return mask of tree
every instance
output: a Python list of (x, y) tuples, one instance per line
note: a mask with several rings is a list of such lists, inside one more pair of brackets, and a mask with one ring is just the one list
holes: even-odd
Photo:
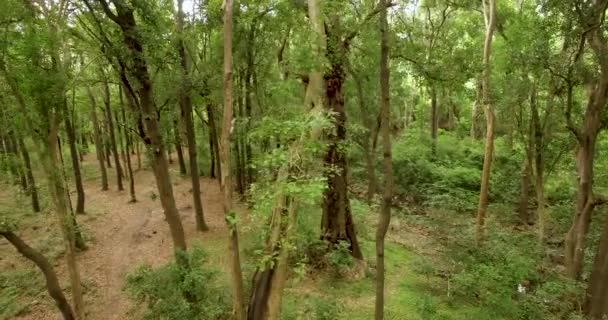
[(384, 287), (385, 277), (384, 244), (385, 238), (389, 227), (391, 216), (391, 211), (393, 180), (390, 132), (390, 90), (389, 49), (389, 28), (387, 16), (387, 5), (386, 0), (381, 0), (380, 5), (382, 8), (380, 12), (381, 52), (380, 63), (380, 102), (381, 116), (382, 120), (380, 129), (382, 138), (383, 152), (383, 159), (384, 181), (382, 203), (380, 215), (376, 233), (376, 265), (377, 269), (376, 288), (375, 319), (380, 320), (384, 319)]
[(90, 101), (90, 117), (91, 117), (94, 134), (94, 138), (96, 153), (99, 164), (101, 175), (101, 183), (102, 191), (108, 191), (108, 181), (106, 168), (105, 163), (105, 159), (104, 150), (99, 123), (97, 116), (97, 111), (96, 100), (91, 88), (87, 86), (87, 93), (89, 97)]
[(0, 230), (0, 234), (14, 246), (16, 250), (26, 258), (34, 263), (44, 275), (46, 282), (46, 289), (55, 302), (62, 315), (64, 320), (72, 320), (76, 319), (75, 315), (60, 286), (57, 276), (48, 260), (39, 252), (31, 247), (12, 231), (7, 229), (8, 230)]
[(221, 166), (221, 187), (223, 194), (223, 207), (226, 223), (228, 227), (229, 237), (229, 244), (230, 266), (232, 280), (233, 310), (237, 320), (244, 320), (246, 315), (244, 311), (245, 304), (242, 273), (240, 261), (238, 235), (236, 215), (232, 208), (232, 196), (233, 190), (232, 179), (230, 171), (230, 140), (234, 124), (233, 119), (232, 94), (232, 77), (233, 73), (232, 60), (232, 36), (233, 4), (233, 0), (225, 0), (223, 8), (224, 10), (223, 21), (224, 25), (223, 34), (223, 50), (224, 54), (223, 77), (224, 111), (222, 124), (221, 141), (219, 145), (219, 150)]
[[(188, 262), (183, 260), (180, 251), (185, 251), (187, 246), (183, 228), (176, 205), (170, 178), (165, 148), (161, 138), (161, 132), (159, 128), (155, 102), (153, 96), (153, 83), (149, 73), (143, 45), (139, 36), (138, 29), (134, 15), (134, 9), (123, 0), (111, 0), (117, 13), (113, 12), (106, 0), (97, 0), (104, 14), (120, 28), (128, 54), (126, 58), (129, 62), (128, 69), (119, 56), (120, 71), (127, 72), (138, 82), (138, 87), (133, 87), (126, 74), (121, 74), (121, 82), (128, 89), (127, 93), (138, 107), (135, 111), (139, 113), (137, 118), (141, 119), (140, 135), (149, 150), (151, 163), (165, 216), (170, 229), (176, 258), (179, 263), (184, 265)], [(94, 16), (96, 11), (88, 0), (84, 0), (86, 5)], [(105, 30), (96, 30), (101, 33)]]
[(122, 184), (123, 173), (122, 168), (120, 162), (116, 136), (114, 128), (114, 123), (113, 114), (111, 106), (111, 97), (109, 84), (103, 68), (100, 68), (100, 74), (102, 78), (103, 97), (105, 109), (105, 114), (110, 143), (114, 160), (118, 190), (120, 191), (124, 190), (123, 183)]
[(492, 104), (490, 83), (491, 79), (491, 67), (490, 63), (493, 35), (496, 24), (496, 0), (484, 0), (484, 19), (486, 27), (483, 61), (482, 88), (482, 95), (486, 118), (486, 132), (484, 158), (481, 182), (481, 186), (476, 224), (477, 230), (477, 242), (480, 243), (483, 237), (483, 231), (488, 203), (490, 176), (494, 148), (494, 136), (495, 132), (494, 125), (495, 119), (494, 108)]
[[(579, 128), (575, 126), (568, 110), (566, 114), (567, 126), (577, 140), (576, 163), (578, 183), (577, 187), (576, 210), (573, 223), (566, 236), (565, 248), (566, 266), (569, 274), (572, 278), (579, 279), (582, 273), (585, 250), (585, 244), (591, 221), (592, 212), (596, 206), (602, 203), (603, 199), (595, 198), (593, 192), (593, 172), (597, 138), (599, 133), (605, 125), (602, 116), (605, 111), (608, 98), (608, 45), (602, 30), (608, 0), (598, 0), (590, 3), (580, 4), (573, 4), (579, 20), (579, 27), (583, 32), (584, 40), (589, 46), (598, 62), (599, 74), (593, 82), (582, 122)], [(602, 262), (597, 262), (599, 266)]]
[(209, 229), (205, 222), (202, 203), (198, 168), (196, 140), (193, 119), (191, 95), (191, 87), (186, 50), (184, 44), (183, 24), (184, 24), (183, 0), (178, 0), (178, 10), (176, 16), (176, 32), (178, 37), (177, 44), (177, 49), (182, 70), (183, 81), (183, 85), (179, 90), (179, 101), (181, 112), (181, 117), (185, 126), (188, 149), (190, 173), (192, 184), (192, 192), (197, 226), (197, 230), (202, 231), (206, 231)]

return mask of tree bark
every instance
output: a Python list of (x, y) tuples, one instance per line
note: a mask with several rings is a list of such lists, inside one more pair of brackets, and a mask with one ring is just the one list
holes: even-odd
[(108, 180), (106, 168), (105, 164), (104, 145), (102, 139), (98, 120), (96, 110), (96, 101), (91, 89), (87, 86), (87, 91), (91, 104), (91, 108), (90, 113), (92, 121), (94, 132), (94, 136), (95, 146), (97, 157), (99, 164), (101, 176), (101, 181), (102, 191), (108, 191)]
[(435, 155), (437, 146), (438, 127), (439, 123), (439, 114), (437, 98), (437, 92), (435, 84), (431, 84), (429, 89), (431, 98), (431, 121), (430, 119), (431, 125), (431, 151), (433, 155)]
[(593, 320), (603, 320), (608, 318), (608, 220), (604, 226), (602, 236), (599, 243), (595, 259), (593, 265), (585, 296), (585, 300), (583, 309), (586, 316)]
[(108, 83), (102, 69), (101, 73), (104, 77), (103, 81), (104, 99), (106, 117), (107, 125), (109, 133), (110, 141), (110, 145), (112, 149), (116, 174), (118, 190), (123, 192), (124, 188), (122, 182), (123, 174), (120, 162), (119, 154), (117, 146), (116, 137), (114, 127), (113, 114), (111, 108), (110, 95), (110, 91)]
[(224, 25), (223, 34), (223, 46), (224, 58), (223, 73), (224, 107), (221, 144), (219, 145), (221, 166), (221, 187), (223, 194), (223, 208), (228, 229), (229, 235), (229, 245), (230, 267), (232, 279), (233, 310), (236, 320), (242, 320), (246, 317), (244, 310), (245, 305), (242, 272), (240, 262), (238, 235), (236, 216), (232, 208), (232, 195), (233, 191), (232, 178), (230, 172), (230, 139), (233, 128), (232, 86), (233, 88), (232, 44), (233, 0), (224, 0), (224, 10), (223, 21)]
[(26, 146), (22, 137), (19, 137), (18, 140), (19, 145), (22, 155), (23, 160), (25, 165), (26, 175), (28, 182), (28, 190), (30, 197), (31, 195), (32, 207), (34, 212), (40, 212), (40, 207), (37, 188), (32, 168), (30, 156)]
[(476, 235), (477, 243), (481, 244), (483, 237), (486, 213), (488, 204), (490, 176), (494, 147), (494, 133), (495, 135), (494, 125), (495, 119), (494, 110), (491, 99), (490, 83), (491, 77), (491, 68), (490, 63), (492, 44), (492, 39), (495, 27), (496, 11), (496, 0), (491, 0), (484, 0), (484, 15), (487, 15), (486, 22), (486, 29), (483, 60), (484, 67), (482, 81), (482, 86), (483, 103), (485, 107), (486, 121), (487, 125), (483, 167), (481, 181), (481, 185), (478, 209), (476, 223)]
[(76, 135), (75, 130), (70, 119), (70, 114), (68, 111), (64, 116), (64, 120), (67, 133), (72, 165), (77, 194), (76, 214), (84, 214), (85, 198), (85, 194), (82, 180), (82, 176), (80, 166), (79, 156), (76, 143)]
[[(173, 131), (174, 137), (174, 144), (176, 151), (178, 159), (178, 163), (181, 176), (187, 175), (187, 173), (183, 152), (182, 145), (182, 141), (180, 129), (179, 122), (176, 118), (174, 121)], [(168, 147), (169, 157), (171, 157), (170, 150)]]
[(371, 139), (374, 135), (374, 130), (373, 123), (369, 115), (370, 111), (367, 107), (365, 101), (365, 95), (363, 88), (362, 80), (358, 74), (353, 70), (351, 70), (351, 74), (356, 85), (360, 111), (364, 126), (367, 130), (367, 134), (362, 138), (362, 143), (365, 154), (367, 178), (368, 178), (367, 193), (366, 198), (369, 205), (371, 203), (376, 192), (376, 187), (377, 183), (376, 179), (374, 162), (375, 160), (375, 155), (371, 146)]
[[(574, 132), (578, 142), (576, 154), (576, 164), (578, 177), (576, 211), (573, 223), (566, 237), (565, 247), (566, 267), (569, 275), (575, 279), (580, 279), (583, 267), (586, 238), (589, 230), (593, 209), (598, 203), (593, 196), (593, 170), (597, 137), (602, 128), (602, 115), (605, 109), (608, 98), (608, 45), (602, 30), (603, 14), (608, 4), (608, 0), (597, 0), (591, 4), (589, 20), (582, 22), (585, 26), (592, 26), (585, 36), (599, 63), (600, 73), (590, 93), (581, 129), (574, 128), (568, 112), (567, 117), (569, 129)], [(568, 109), (571, 103), (571, 87), (569, 87), (568, 98)]]
[(209, 133), (210, 137), (209, 137), (212, 144), (212, 150), (209, 151), (213, 153), (214, 164), (215, 162), (215, 168), (212, 166), (211, 170), (215, 169), (215, 174), (220, 180), (221, 184), (222, 170), (221, 168), (222, 166), (220, 158), (219, 142), (219, 138), (215, 121), (215, 115), (214, 108), (212, 104), (207, 104), (206, 108), (208, 119)]
[(21, 254), (36, 265), (44, 275), (46, 282), (46, 287), (47, 291), (56, 304), (62, 315), (64, 320), (72, 320), (76, 319), (72, 310), (72, 308), (64, 295), (59, 283), (57, 276), (48, 260), (39, 252), (28, 245), (18, 236), (12, 232), (8, 231), (4, 232), (0, 232), (0, 234), (12, 244), (17, 250)]
[(380, 105), (382, 121), (380, 130), (382, 138), (383, 152), (384, 185), (382, 202), (379, 220), (376, 233), (376, 266), (377, 270), (376, 285), (375, 316), (375, 320), (384, 320), (384, 314), (385, 267), (384, 258), (384, 241), (389, 227), (391, 216), (392, 191), (393, 185), (393, 176), (390, 134), (390, 70), (388, 65), (389, 55), (389, 27), (387, 19), (387, 0), (381, 0), (380, 4), (383, 8), (380, 14), (381, 46), (380, 73)]
[(189, 158), (190, 173), (192, 184), (192, 191), (197, 230), (201, 231), (205, 231), (209, 230), (204, 218), (204, 212), (201, 197), (198, 163), (196, 140), (193, 119), (193, 115), (191, 97), (191, 83), (189, 75), (188, 64), (185, 47), (183, 41), (183, 25), (184, 15), (182, 7), (183, 5), (183, 0), (178, 0), (178, 9), (176, 27), (179, 39), (178, 42), (178, 52), (183, 73), (183, 80), (184, 85), (180, 91), (180, 97), (181, 115), (185, 126)]
[[(538, 224), (538, 236), (539, 248), (543, 249), (546, 236), (547, 219), (545, 207), (544, 182), (544, 162), (543, 158), (544, 140), (544, 136), (543, 127), (541, 123), (538, 107), (536, 101), (536, 89), (533, 87), (530, 101), (534, 139), (534, 154), (535, 176), (535, 190), (537, 202), (537, 209), (536, 209)], [(554, 96), (551, 94), (547, 103), (547, 110), (551, 109), (550, 105), (553, 103)]]
[[(131, 60), (130, 71), (132, 75), (140, 83), (137, 92), (137, 103), (141, 118), (143, 129), (140, 133), (149, 150), (151, 164), (160, 196), (160, 200), (166, 220), (169, 226), (174, 247), (174, 251), (177, 262), (181, 265), (187, 266), (188, 262), (184, 260), (184, 256), (179, 252), (187, 250), (185, 235), (175, 201), (165, 149), (161, 137), (153, 94), (153, 84), (150, 76), (141, 41), (134, 16), (133, 8), (122, 0), (115, 0), (116, 15), (112, 12), (106, 2), (100, 2), (105, 13), (110, 19), (121, 27), (125, 42)], [(131, 85), (125, 77), (121, 78), (125, 86)]]
[(324, 193), (323, 200), (323, 213), (321, 229), (321, 238), (333, 246), (343, 241), (349, 244), (349, 249), (353, 257), (357, 259), (362, 259), (362, 253), (358, 243), (348, 197), (348, 166), (344, 148), (344, 144), (346, 140), (346, 117), (344, 96), (342, 86), (345, 79), (344, 60), (348, 50), (340, 34), (335, 31), (327, 30), (327, 46), (326, 55), (331, 64), (325, 71), (324, 77), (325, 83), (325, 108), (333, 116), (335, 124), (335, 131), (329, 134), (329, 142), (324, 160), (324, 164), (327, 171), (328, 186)]
[(121, 106), (122, 120), (124, 127), (123, 131), (125, 136), (125, 148), (126, 162), (128, 173), (130, 178), (129, 183), (129, 190), (131, 199), (130, 202), (133, 203), (137, 202), (135, 191), (135, 179), (132, 168), (130, 147), (132, 142), (126, 115), (126, 109), (124, 104), (123, 95), (122, 84), (119, 88), (120, 106)]

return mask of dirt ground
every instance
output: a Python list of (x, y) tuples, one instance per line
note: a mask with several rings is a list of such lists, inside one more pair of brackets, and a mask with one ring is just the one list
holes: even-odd
[[(125, 275), (144, 262), (158, 267), (172, 258), (172, 245), (168, 226), (165, 221), (157, 191), (153, 173), (149, 170), (138, 170), (135, 174), (137, 203), (129, 203), (128, 181), (124, 181), (125, 191), (118, 192), (114, 175), (109, 175), (110, 191), (101, 192), (99, 179), (92, 179), (85, 182), (86, 205), (87, 215), (78, 215), (78, 222), (94, 240), (89, 243), (89, 249), (78, 254), (78, 264), (85, 289), (85, 296), (87, 320), (112, 320), (137, 318), (127, 313), (131, 308), (130, 302), (123, 290)], [(202, 233), (196, 232), (192, 200), (190, 178), (173, 174), (172, 181), (177, 204), (189, 244), (195, 239), (216, 238), (225, 236), (226, 228), (223, 216), (221, 191), (217, 180), (201, 178), (202, 198), (206, 222), (210, 228), (210, 232)], [(30, 306), (30, 312), (18, 318), (24, 320), (61, 319), (57, 310), (51, 303), (37, 303)], [(22, 232), (25, 239), (33, 240), (43, 229), (51, 232), (57, 228), (52, 217), (46, 217), (39, 225)], [(59, 258), (56, 269), (64, 285), (68, 283), (63, 258)], [(17, 253), (7, 244), (0, 246), (0, 255), (8, 260)], [(96, 165), (94, 158), (88, 157), (84, 165), (91, 167)], [(13, 265), (16, 269), (27, 262), (23, 258), (21, 262)]]

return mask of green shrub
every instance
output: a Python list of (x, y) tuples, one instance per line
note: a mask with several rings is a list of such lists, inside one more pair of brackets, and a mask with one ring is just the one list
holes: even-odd
[(144, 304), (147, 308), (144, 315), (145, 319), (197, 319), (201, 320), (228, 319), (230, 314), (229, 298), (225, 290), (218, 284), (216, 272), (204, 268), (205, 254), (199, 246), (195, 246), (186, 253), (182, 253), (189, 264), (189, 268), (180, 266), (173, 262), (154, 270), (149, 264), (141, 266), (127, 276), (126, 290), (129, 294), (139, 305)]

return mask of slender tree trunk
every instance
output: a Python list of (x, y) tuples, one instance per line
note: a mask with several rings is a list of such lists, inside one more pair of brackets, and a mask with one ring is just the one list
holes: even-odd
[(215, 115), (214, 108), (212, 104), (207, 104), (206, 108), (207, 112), (209, 129), (210, 140), (212, 141), (212, 148), (211, 152), (213, 152), (213, 157), (215, 160), (215, 173), (219, 178), (221, 184), (222, 173), (221, 175), (222, 169), (222, 165), (220, 157), (219, 138), (215, 121)]
[(61, 172), (63, 181), (65, 187), (67, 202), (68, 207), (71, 220), (69, 221), (73, 223), (72, 228), (74, 233), (75, 241), (75, 245), (76, 249), (81, 250), (85, 250), (87, 249), (86, 245), (82, 236), (81, 230), (77, 222), (76, 216), (73, 209), (72, 202), (69, 189), (69, 180), (67, 174), (64, 169), (65, 169), (65, 162), (63, 156), (62, 147), (60, 137), (57, 140), (59, 156)]
[(135, 191), (135, 178), (133, 172), (131, 160), (131, 154), (130, 150), (131, 142), (131, 137), (127, 120), (125, 107), (123, 97), (123, 93), (122, 86), (119, 86), (119, 93), (121, 110), (122, 116), (122, 120), (124, 127), (123, 131), (125, 136), (125, 148), (126, 162), (128, 173), (130, 178), (129, 183), (129, 190), (131, 199), (130, 202), (133, 203), (137, 202)]
[(91, 106), (90, 112), (94, 131), (94, 136), (95, 146), (97, 157), (99, 164), (101, 175), (101, 179), (102, 191), (108, 191), (108, 181), (106, 168), (105, 164), (104, 145), (102, 139), (98, 120), (96, 110), (96, 100), (90, 88), (91, 87), (87, 87), (87, 92), (90, 100)]
[[(544, 162), (543, 158), (544, 140), (544, 134), (536, 101), (536, 89), (533, 87), (530, 104), (531, 106), (532, 121), (534, 137), (534, 153), (535, 175), (535, 190), (537, 201), (538, 236), (539, 248), (544, 249), (547, 219), (545, 207), (544, 184)], [(548, 106), (553, 104), (554, 95), (550, 95), (549, 100), (547, 103)], [(549, 106), (547, 110), (551, 109)]]
[(384, 319), (384, 290), (385, 274), (384, 251), (384, 241), (390, 224), (393, 181), (393, 176), (390, 134), (390, 71), (388, 64), (389, 56), (389, 27), (387, 19), (387, 0), (381, 0), (380, 4), (383, 8), (380, 14), (381, 46), (380, 73), (380, 104), (382, 121), (380, 130), (382, 135), (383, 155), (384, 183), (382, 205), (376, 233), (376, 266), (377, 270), (376, 285), (375, 320), (380, 320)]
[(592, 269), (585, 296), (585, 300), (583, 309), (586, 316), (593, 320), (603, 320), (608, 318), (608, 221), (604, 225), (602, 236), (599, 243)]
[(483, 80), (483, 103), (485, 107), (486, 121), (487, 125), (483, 168), (481, 180), (481, 186), (476, 223), (476, 231), (477, 243), (481, 244), (483, 237), (486, 213), (488, 205), (490, 176), (494, 147), (494, 133), (495, 135), (494, 125), (495, 119), (494, 110), (491, 99), (491, 92), (490, 88), (491, 72), (490, 60), (492, 45), (492, 39), (495, 27), (496, 11), (496, 0), (491, 0), (484, 0), (484, 15), (486, 15), (486, 31), (484, 48), (483, 63), (484, 68), (482, 82)]
[[(111, 109), (110, 96), (110, 91), (108, 83), (104, 76), (103, 84), (104, 94), (104, 100), (106, 116), (107, 121), (110, 140), (110, 144), (112, 149), (116, 173), (117, 182), (118, 190), (123, 192), (124, 188), (122, 182), (123, 174), (120, 162), (115, 133), (114, 127), (113, 114)], [(103, 75), (103, 69), (102, 72)]]
[(568, 126), (574, 133), (578, 142), (576, 158), (576, 163), (578, 178), (576, 211), (573, 223), (566, 237), (565, 247), (566, 267), (569, 275), (575, 279), (579, 279), (582, 273), (585, 251), (585, 244), (590, 225), (593, 210), (600, 202), (593, 197), (593, 174), (595, 151), (597, 138), (602, 126), (602, 115), (606, 108), (608, 97), (608, 44), (602, 31), (603, 23), (603, 11), (605, 11), (608, 0), (599, 0), (591, 4), (590, 15), (590, 21), (585, 22), (585, 26), (592, 26), (586, 36), (588, 42), (599, 62), (600, 73), (590, 93), (581, 129), (575, 128), (569, 114), (572, 103), (572, 86), (569, 86), (567, 106), (568, 110), (567, 115)]
[(438, 130), (439, 118), (439, 114), (437, 98), (437, 91), (435, 85), (431, 84), (430, 88), (431, 104), (431, 149), (432, 154), (435, 155), (436, 151), (437, 143)]
[(36, 265), (44, 275), (46, 282), (46, 287), (47, 291), (56, 304), (62, 315), (64, 320), (72, 320), (76, 319), (72, 310), (72, 308), (64, 295), (59, 283), (57, 276), (48, 260), (40, 253), (25, 243), (22, 239), (12, 232), (8, 231), (4, 232), (0, 232), (0, 234), (12, 244), (17, 250), (21, 254)]
[(30, 197), (31, 195), (32, 207), (34, 212), (40, 212), (40, 207), (37, 188), (32, 168), (30, 156), (26, 146), (22, 137), (19, 137), (18, 140), (19, 145), (22, 155), (23, 160), (25, 165), (26, 175), (28, 182), (28, 190)]
[(225, 217), (229, 232), (229, 245), (230, 265), (232, 280), (233, 309), (236, 320), (241, 320), (245, 319), (244, 305), (245, 307), (242, 272), (240, 262), (238, 235), (236, 216), (232, 208), (232, 195), (233, 191), (232, 180), (230, 172), (230, 139), (232, 128), (233, 117), (232, 96), (232, 76), (233, 72), (232, 61), (232, 38), (233, 0), (224, 0), (224, 12), (223, 21), (224, 25), (223, 36), (224, 63), (223, 70), (224, 108), (222, 130), (222, 141), (220, 145), (221, 177), (221, 188), (224, 195), (223, 202), (223, 206)]
[(29, 189), (25, 170), (24, 166), (22, 162), (19, 154), (20, 152), (20, 148), (15, 137), (15, 132), (9, 136), (10, 142), (12, 146), (12, 152), (15, 159), (17, 176), (20, 182), (22, 190), (27, 193)]
[(483, 125), (482, 122), (483, 111), (481, 107), (483, 102), (482, 95), (483, 88), (482, 81), (477, 81), (476, 92), (476, 98), (471, 110), (472, 110), (471, 117), (471, 127), (470, 134), (471, 138), (476, 139), (480, 139), (482, 136)]
[(354, 70), (350, 70), (353, 77), (357, 90), (360, 111), (363, 122), (368, 134), (363, 136), (362, 143), (365, 153), (366, 165), (366, 169), (368, 181), (367, 190), (367, 201), (370, 205), (376, 192), (376, 187), (377, 183), (376, 179), (374, 162), (375, 160), (375, 155), (372, 151), (371, 143), (371, 139), (374, 135), (373, 123), (369, 115), (370, 111), (367, 107), (365, 101), (365, 95), (363, 88), (362, 80), (358, 74)]
[[(530, 220), (529, 207), (529, 198), (532, 172), (531, 161), (531, 154), (527, 150), (523, 160), (522, 166), (522, 170), (520, 184), (520, 195), (518, 212), (519, 214), (519, 223), (523, 225), (528, 225)], [(528, 146), (525, 147), (528, 148)]]
[[(136, 24), (133, 9), (125, 1), (113, 1), (117, 14), (112, 13), (105, 3), (104, 10), (107, 16), (121, 27), (124, 38), (124, 42), (128, 50), (131, 66), (132, 76), (136, 78), (139, 84), (137, 91), (138, 101), (133, 103), (140, 107), (136, 109), (140, 114), (143, 128), (141, 135), (149, 150), (151, 164), (165, 217), (170, 229), (174, 247), (175, 256), (178, 263), (183, 266), (189, 266), (181, 251), (187, 251), (187, 246), (183, 228), (175, 200), (169, 172), (169, 167), (165, 153), (165, 147), (162, 141), (153, 94), (153, 84), (149, 73), (144, 51)], [(124, 86), (131, 86), (126, 77), (121, 77)], [(128, 96), (135, 100), (133, 91), (129, 91)]]
[[(183, 153), (182, 146), (181, 132), (179, 125), (179, 121), (176, 119), (174, 122), (173, 132), (174, 134), (174, 143), (178, 159), (178, 163), (181, 176), (182, 175), (187, 175), (187, 172)], [(169, 152), (169, 158), (170, 156), (170, 148), (168, 148)]]
[(64, 120), (67, 133), (70, 152), (73, 171), (75, 184), (76, 185), (77, 195), (76, 214), (84, 214), (85, 198), (85, 194), (82, 179), (82, 174), (81, 174), (79, 157), (76, 142), (76, 135), (75, 130), (70, 119), (70, 115), (69, 112), (64, 115)]
[(209, 131), (209, 135), (208, 136), (209, 140), (210, 160), (210, 177), (213, 178), (219, 177), (221, 175), (216, 175), (216, 161), (220, 161), (218, 160), (220, 159), (216, 160), (215, 147), (212, 134), (211, 135), (211, 131)]
[(59, 158), (58, 139), (58, 125), (56, 119), (49, 119), (50, 129), (46, 146), (39, 145), (43, 153), (42, 158), (46, 173), (49, 178), (49, 187), (51, 195), (55, 208), (57, 222), (61, 228), (66, 248), (66, 258), (71, 286), (74, 309), (78, 319), (84, 319), (84, 307), (80, 276), (76, 260), (76, 235), (75, 224), (73, 218), (69, 212), (69, 205), (67, 199), (67, 192), (62, 177), (59, 175), (63, 172)]
[(197, 229), (199, 231), (205, 231), (209, 230), (204, 218), (204, 212), (201, 197), (198, 163), (196, 142), (191, 97), (191, 84), (189, 75), (188, 64), (185, 47), (183, 41), (183, 28), (184, 14), (182, 8), (183, 4), (183, 0), (178, 0), (178, 9), (176, 27), (179, 38), (178, 45), (178, 52), (183, 73), (183, 80), (184, 85), (180, 91), (180, 97), (181, 115), (185, 126), (188, 150), (190, 172), (192, 184), (192, 191)]
[[(125, 142), (123, 139), (124, 135), (123, 136), (123, 131), (121, 123), (120, 113), (118, 111), (114, 113), (114, 120), (116, 124), (116, 129), (118, 145), (122, 159), (122, 163), (121, 168), (122, 168), (123, 176), (127, 179), (131, 179), (131, 178), (128, 173), (124, 172), (126, 165)], [(120, 91), (120, 85), (119, 88), (119, 95), (121, 94)]]

